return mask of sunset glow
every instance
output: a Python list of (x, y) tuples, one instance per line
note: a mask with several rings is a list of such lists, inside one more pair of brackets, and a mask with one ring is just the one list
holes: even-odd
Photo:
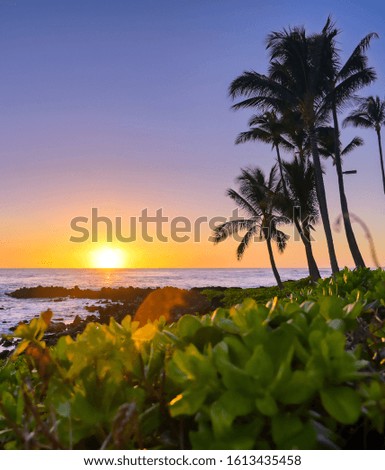
[(91, 253), (91, 259), (92, 267), (97, 268), (107, 269), (124, 268), (126, 264), (126, 256), (122, 249), (116, 248), (112, 248), (104, 247), (96, 250)]

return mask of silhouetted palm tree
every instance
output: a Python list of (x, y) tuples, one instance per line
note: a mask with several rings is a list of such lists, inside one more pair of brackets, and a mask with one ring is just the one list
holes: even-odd
[(282, 120), (278, 118), (277, 114), (273, 110), (262, 114), (254, 115), (250, 118), (249, 122), (250, 130), (240, 133), (236, 139), (236, 144), (252, 141), (259, 141), (270, 144), (276, 152), (278, 165), (284, 192), (287, 194), (283, 173), (282, 160), (280, 152), (280, 148), (284, 148), (287, 150), (293, 150), (294, 146), (284, 138), (283, 134), (285, 130), (285, 125)]
[(313, 224), (317, 222), (319, 215), (319, 211), (318, 200), (316, 195), (314, 169), (312, 163), (307, 160), (296, 156), (292, 162), (285, 162), (283, 165), (289, 198), (284, 201), (286, 208), (286, 215), (292, 219), (303, 243), (305, 248), (310, 277), (313, 281), (317, 281), (321, 277), (313, 254), (311, 242), (311, 230), (315, 230)]
[(385, 195), (385, 176), (383, 154), (381, 136), (381, 128), (385, 121), (385, 101), (380, 99), (378, 96), (371, 96), (359, 99), (358, 107), (344, 120), (343, 124), (344, 126), (351, 124), (356, 127), (368, 128), (372, 128), (376, 131), (379, 149), (381, 170), (382, 174), (383, 190)]
[(374, 37), (378, 37), (376, 33), (370, 33), (361, 40), (345, 63), (341, 66), (339, 53), (335, 41), (335, 29), (329, 17), (322, 33), (329, 42), (329, 54), (332, 65), (332, 73), (328, 78), (327, 84), (328, 90), (328, 94), (325, 98), (325, 105), (330, 107), (332, 114), (334, 130), (334, 161), (337, 173), (341, 210), (343, 215), (343, 219), (346, 236), (351, 253), (355, 263), (356, 267), (364, 267), (365, 264), (357, 243), (351, 223), (349, 213), (348, 204), (345, 192), (343, 174), (342, 169), (340, 135), (338, 117), (338, 110), (352, 101), (355, 92), (363, 87), (372, 83), (376, 78), (376, 74), (373, 68), (368, 67), (368, 60), (366, 53), (371, 41)]
[(239, 184), (239, 192), (232, 189), (227, 190), (227, 194), (237, 205), (241, 209), (246, 213), (247, 217), (228, 221), (216, 227), (214, 231), (214, 243), (219, 243), (231, 236), (242, 232), (246, 232), (237, 248), (237, 257), (239, 261), (252, 240), (265, 241), (267, 246), (270, 261), (273, 273), (279, 288), (284, 287), (277, 269), (272, 248), (272, 241), (276, 242), (279, 251), (283, 252), (286, 246), (289, 236), (277, 228), (280, 223), (287, 223), (287, 218), (282, 215), (276, 201), (276, 192), (278, 184), (276, 174), (276, 167), (274, 166), (271, 171), (268, 180), (260, 168), (248, 169), (243, 169), (237, 180)]
[(247, 98), (233, 105), (234, 109), (256, 107), (263, 111), (270, 109), (278, 110), (283, 114), (288, 110), (296, 112), (300, 115), (309, 140), (314, 165), (317, 195), (319, 203), (321, 216), (325, 232), (332, 271), (339, 271), (332, 235), (322, 171), (317, 143), (316, 128), (326, 122), (330, 111), (324, 105), (324, 99), (327, 93), (327, 82), (333, 71), (333, 65), (330, 60), (328, 49), (330, 38), (338, 31), (332, 31), (327, 24), (327, 34), (320, 34), (307, 37), (304, 28), (296, 28), (272, 33), (268, 36), (267, 47), (270, 52), (270, 67), (268, 76), (253, 71), (245, 72), (231, 83), (229, 92), (233, 99), (241, 96)]

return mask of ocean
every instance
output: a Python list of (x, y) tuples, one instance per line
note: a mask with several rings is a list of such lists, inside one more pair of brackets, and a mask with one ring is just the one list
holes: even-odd
[[(22, 287), (51, 286), (61, 286), (70, 288), (76, 286), (82, 289), (99, 289), (103, 287), (158, 287), (171, 286), (189, 289), (193, 287), (219, 286), (228, 287), (240, 287), (245, 288), (275, 285), (275, 280), (270, 269), (255, 268), (251, 269), (113, 269), (109, 270), (99, 269), (0, 269), (0, 334), (9, 332), (9, 328), (24, 320), (30, 320), (49, 308), (54, 312), (54, 319), (69, 323), (78, 315), (85, 318), (90, 313), (84, 308), (99, 302), (91, 299), (72, 299), (68, 298), (54, 299), (14, 299), (5, 294)], [(293, 280), (302, 278), (308, 275), (307, 269), (280, 269), (281, 280)], [(330, 275), (330, 270), (322, 268), (321, 273), (322, 277)]]

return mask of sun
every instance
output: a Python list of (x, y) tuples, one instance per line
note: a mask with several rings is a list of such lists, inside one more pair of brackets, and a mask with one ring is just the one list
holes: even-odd
[(123, 250), (117, 248), (103, 247), (93, 251), (91, 254), (92, 267), (97, 268), (101, 268), (108, 269), (121, 268), (125, 267), (126, 260), (126, 256)]

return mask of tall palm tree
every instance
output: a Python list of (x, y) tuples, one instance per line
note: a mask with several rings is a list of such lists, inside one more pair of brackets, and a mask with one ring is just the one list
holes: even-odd
[(285, 233), (278, 229), (278, 225), (287, 222), (287, 218), (282, 215), (277, 205), (276, 198), (276, 193), (278, 184), (276, 174), (276, 166), (274, 166), (270, 172), (267, 180), (261, 169), (257, 168), (249, 169), (243, 169), (237, 180), (239, 184), (239, 191), (232, 189), (227, 190), (227, 195), (247, 214), (247, 218), (242, 218), (228, 221), (216, 227), (214, 231), (214, 243), (219, 243), (231, 236), (240, 232), (245, 232), (237, 249), (237, 257), (239, 261), (252, 240), (265, 241), (267, 246), (270, 261), (272, 270), (279, 288), (284, 288), (278, 271), (276, 265), (272, 247), (272, 241), (276, 242), (279, 252), (283, 252), (286, 246), (289, 237)]
[(343, 122), (344, 126), (351, 124), (356, 127), (369, 128), (373, 128), (377, 134), (378, 146), (379, 146), (380, 162), (384, 195), (385, 193), (385, 176), (383, 154), (381, 136), (381, 128), (385, 121), (385, 101), (380, 99), (378, 96), (368, 96), (370, 97), (358, 99), (358, 106)]
[[(330, 262), (333, 273), (339, 271), (332, 235), (322, 171), (316, 135), (316, 128), (326, 122), (330, 111), (324, 106), (324, 99), (327, 93), (327, 79), (333, 72), (328, 53), (328, 41), (324, 34), (315, 35), (308, 37), (304, 29), (302, 27), (270, 33), (267, 40), (267, 47), (270, 52), (270, 67), (268, 76), (252, 71), (245, 72), (231, 83), (229, 91), (232, 98), (245, 97), (233, 106), (234, 109), (256, 107), (261, 110), (272, 109), (278, 110), (283, 114), (289, 110), (297, 112), (301, 118), (309, 140), (314, 165), (317, 196), (328, 248)], [(331, 30), (328, 35), (333, 35)]]
[(371, 33), (365, 36), (358, 44), (345, 63), (341, 65), (335, 39), (335, 29), (329, 17), (322, 33), (327, 39), (330, 59), (332, 66), (332, 72), (329, 76), (327, 82), (328, 94), (325, 99), (325, 105), (331, 108), (334, 130), (334, 161), (337, 173), (340, 201), (346, 237), (356, 267), (366, 267), (357, 243), (351, 223), (345, 189), (342, 169), (340, 135), (338, 116), (338, 111), (352, 101), (355, 92), (363, 87), (372, 83), (376, 78), (376, 74), (373, 68), (368, 67), (368, 60), (366, 53), (372, 39), (379, 36), (375, 33)]
[[(312, 251), (311, 238), (311, 230), (314, 230), (313, 224), (316, 222), (319, 216), (319, 209), (315, 186), (314, 168), (311, 162), (298, 156), (296, 156), (292, 162), (286, 162), (283, 164), (287, 188), (289, 195), (289, 199), (285, 199), (287, 216), (292, 217), (296, 228), (304, 245), (306, 254), (310, 277), (314, 282), (321, 278), (320, 273)], [(293, 211), (293, 206), (298, 210)]]
[(289, 141), (285, 139), (283, 135), (285, 128), (284, 122), (280, 119), (278, 117), (275, 111), (269, 111), (262, 114), (257, 114), (252, 116), (249, 121), (250, 130), (242, 132), (237, 136), (235, 143), (238, 144), (253, 141), (259, 141), (270, 144), (276, 152), (277, 160), (284, 192), (287, 194), (283, 172), (282, 160), (280, 150), (280, 148), (284, 148), (287, 150), (293, 150), (294, 146)]

